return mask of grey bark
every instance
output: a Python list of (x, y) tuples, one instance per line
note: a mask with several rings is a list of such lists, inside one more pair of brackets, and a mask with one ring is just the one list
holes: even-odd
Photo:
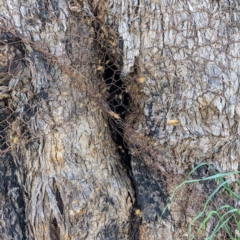
[[(23, 1), (8, 1), (0, 1), (1, 18), (0, 23), (1, 67), (0, 92), (0, 142), (0, 239), (187, 239), (187, 224), (197, 212), (202, 200), (193, 190), (185, 189), (185, 195), (162, 216), (162, 212), (172, 191), (184, 178), (184, 173), (190, 170), (197, 164), (203, 162), (212, 163), (220, 171), (238, 171), (239, 145), (239, 49), (239, 3), (235, 1), (176, 1), (172, 0), (160, 1), (42, 1), (29, 0)], [(125, 86), (121, 90), (129, 94), (129, 103), (124, 124), (119, 114), (114, 112), (106, 96), (111, 86), (106, 86), (103, 78), (106, 73), (105, 54), (121, 73), (121, 80)], [(120, 125), (123, 129), (124, 137), (128, 145), (130, 162), (124, 163), (124, 154), (120, 154), (117, 143), (114, 128)], [(180, 121), (176, 127), (168, 123), (172, 120)], [(199, 192), (205, 191), (204, 186), (198, 185)], [(113, 126), (109, 126), (108, 117)]]
[[(87, 78), (85, 84), (94, 85), (91, 64), (98, 61), (97, 55), (93, 55), (94, 46), (93, 39), (93, 32), (86, 23), (81, 15), (77, 17), (71, 17), (67, 3), (63, 1), (56, 2), (32, 1), (19, 2), (1, 1), (1, 8), (2, 16), (8, 19), (1, 22), (2, 52), (5, 62), (2, 72), (6, 75), (10, 64), (16, 64), (10, 68), (12, 76), (2, 84), (7, 88), (8, 98), (4, 97), (2, 103), (2, 127), (5, 135), (2, 141), (1, 170), (1, 198), (0, 209), (1, 228), (0, 233), (1, 239), (123, 239), (129, 232), (129, 220), (133, 200), (133, 192), (130, 182), (122, 168), (108, 129), (103, 118), (99, 107), (81, 88), (83, 79), (72, 79), (56, 64), (50, 60), (40, 50), (58, 57), (60, 62), (67, 58), (74, 68)], [(25, 38), (24, 42), (19, 46), (15, 43)], [(22, 52), (23, 57), (17, 56), (18, 51)], [(14, 56), (9, 60), (9, 52)], [(33, 41), (39, 47), (31, 45)]]

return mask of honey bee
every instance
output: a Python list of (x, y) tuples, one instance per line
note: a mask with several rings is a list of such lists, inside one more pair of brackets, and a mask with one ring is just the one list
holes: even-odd
[(172, 120), (168, 120), (167, 123), (169, 125), (175, 126), (179, 125), (179, 120), (175, 119), (170, 119)]
[(19, 140), (19, 138), (18, 137), (14, 137), (13, 139), (13, 143), (16, 144)]
[(116, 113), (115, 113), (112, 111), (110, 111), (109, 114), (116, 119), (119, 119), (121, 117)]
[(144, 76), (142, 76), (138, 78), (138, 82), (142, 84), (143, 83), (147, 80), (146, 79)]
[(136, 209), (135, 211), (135, 215), (139, 215), (141, 212), (141, 210), (140, 209)]
[(103, 69), (103, 66), (98, 66), (97, 70), (100, 71), (104, 70)]

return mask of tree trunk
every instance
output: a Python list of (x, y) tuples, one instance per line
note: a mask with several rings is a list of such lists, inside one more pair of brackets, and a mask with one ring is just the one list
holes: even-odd
[[(167, 211), (163, 212), (174, 189), (196, 165), (205, 162), (211, 164), (220, 172), (238, 171), (239, 145), (239, 127), (240, 103), (238, 99), (239, 91), (239, 30), (238, 25), (240, 4), (236, 1), (191, 0), (111, 1), (96, 0), (92, 1), (38, 0), (0, 0), (1, 19), (0, 45), (1, 49), (0, 78), (0, 233), (1, 239), (147, 239), (186, 239), (188, 225), (204, 204), (203, 193), (207, 195), (216, 187), (213, 182), (183, 188), (183, 193)], [(195, 177), (200, 178), (208, 175), (208, 169), (201, 168)], [(228, 203), (223, 195), (217, 201)]]

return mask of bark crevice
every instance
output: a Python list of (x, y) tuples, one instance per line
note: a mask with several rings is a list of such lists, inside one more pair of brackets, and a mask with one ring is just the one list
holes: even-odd
[[(133, 207), (130, 219), (131, 223), (131, 233), (130, 235), (131, 239), (138, 239), (138, 231), (141, 219), (134, 213), (140, 207), (137, 201), (136, 192), (136, 188), (132, 170), (131, 161), (132, 156), (129, 151), (128, 145), (124, 138), (124, 127), (122, 123), (124, 122), (126, 115), (129, 110), (129, 95), (126, 91), (126, 87), (121, 77), (122, 76), (121, 71), (114, 63), (110, 61), (108, 56), (104, 59), (105, 65), (104, 78), (108, 91), (109, 96), (107, 97), (107, 101), (112, 112), (116, 114), (117, 119), (110, 116), (108, 120), (109, 129), (110, 129), (113, 141), (115, 142), (118, 154), (119, 154), (121, 163), (124, 169), (126, 169), (128, 178), (130, 179), (132, 187), (134, 191), (134, 196), (135, 202), (133, 203)], [(120, 63), (121, 66), (121, 60)]]

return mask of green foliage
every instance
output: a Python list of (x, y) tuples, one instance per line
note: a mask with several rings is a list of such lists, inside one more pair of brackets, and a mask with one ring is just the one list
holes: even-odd
[[(188, 175), (186, 180), (176, 187), (174, 191), (170, 197), (169, 202), (163, 211), (162, 216), (171, 203), (177, 192), (180, 189), (186, 184), (192, 184), (210, 180), (216, 180), (217, 186), (211, 194), (207, 198), (205, 202), (202, 207), (202, 209), (189, 225), (188, 228), (188, 235), (190, 240), (196, 239), (198, 234), (204, 232), (206, 236), (205, 240), (210, 240), (217, 239), (217, 235), (220, 230), (224, 230), (229, 239), (234, 240), (240, 240), (240, 236), (235, 236), (237, 235), (230, 227), (230, 220), (232, 225), (236, 226), (235, 232), (236, 231), (240, 232), (240, 210), (232, 206), (225, 205), (218, 207), (214, 204), (213, 197), (218, 193), (220, 189), (224, 188), (228, 193), (230, 198), (240, 201), (240, 196), (231, 189), (231, 183), (235, 182), (240, 185), (240, 181), (236, 180), (226, 180), (232, 176), (240, 173), (240, 171), (224, 173), (218, 173), (211, 165), (206, 163), (202, 163), (195, 167)], [(191, 179), (192, 174), (199, 168), (207, 165), (214, 175), (203, 178), (197, 179)], [(208, 222), (213, 216), (217, 220), (215, 224), (214, 228), (211, 233), (207, 233), (206, 227)], [(198, 224), (197, 232), (193, 233), (193, 226)], [(207, 207), (209, 207), (210, 200), (212, 204), (210, 208), (215, 208), (207, 212)]]

